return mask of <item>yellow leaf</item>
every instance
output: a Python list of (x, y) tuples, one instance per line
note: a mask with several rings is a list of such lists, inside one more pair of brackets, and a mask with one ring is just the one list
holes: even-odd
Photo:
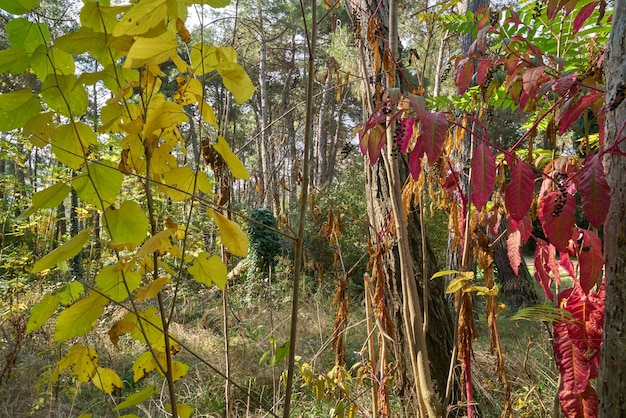
[(31, 143), (38, 148), (42, 148), (51, 142), (52, 136), (54, 135), (55, 129), (53, 122), (54, 114), (53, 112), (47, 112), (45, 113), (39, 113), (28, 120), (24, 126), (22, 132), (23, 136), (28, 138)]
[(445, 293), (454, 293), (462, 288), (471, 281), (474, 277), (473, 272), (461, 272), (458, 276), (451, 280), (446, 289)]
[(195, 75), (200, 76), (207, 74), (215, 70), (216, 67), (219, 63), (217, 52), (217, 48), (203, 43), (200, 43), (193, 46), (190, 52), (190, 58)]
[(91, 380), (94, 385), (98, 388), (104, 392), (108, 394), (112, 394), (116, 388), (121, 389), (123, 388), (123, 384), (120, 378), (116, 372), (108, 368), (98, 367), (95, 374)]
[(79, 198), (94, 205), (102, 210), (109, 207), (115, 200), (121, 191), (124, 176), (116, 166), (110, 161), (103, 160), (99, 162), (89, 162), (81, 174), (72, 179), (72, 184), (76, 191)]
[(74, 122), (74, 123), (63, 125), (57, 128), (52, 139), (52, 149), (59, 161), (69, 167), (75, 170), (79, 169), (84, 165), (91, 146), (97, 145), (97, 138), (91, 127), (81, 122)]
[(215, 283), (219, 288), (223, 290), (225, 286), (227, 277), (227, 269), (220, 257), (215, 255), (211, 256), (205, 252), (201, 252), (194, 260), (193, 264), (188, 268), (188, 272), (193, 276), (195, 280), (206, 285), (207, 287), (211, 287), (212, 283)]
[(142, 246), (137, 253), (136, 258), (142, 258), (157, 251), (164, 252), (168, 251), (172, 246), (171, 242), (169, 238), (175, 230), (169, 229), (165, 230), (160, 232), (155, 235), (147, 240)]
[(84, 335), (91, 331), (97, 321), (104, 311), (104, 307), (108, 301), (104, 296), (92, 291), (88, 296), (80, 300), (67, 308), (58, 315), (56, 323), (56, 328), (54, 336), (55, 341), (64, 341), (74, 337)]
[(38, 273), (50, 268), (59, 262), (64, 261), (78, 254), (88, 240), (90, 230), (85, 230), (72, 238), (68, 241), (51, 252), (36, 262), (31, 271), (33, 273)]
[(241, 257), (245, 257), (248, 253), (248, 237), (238, 224), (227, 218), (220, 213), (209, 208), (207, 208), (207, 212), (215, 221), (220, 231), (221, 242), (228, 250), (231, 254)]
[(479, 296), (490, 296), (494, 297), (497, 296), (499, 290), (497, 285), (495, 285), (491, 288), (490, 288), (483, 286), (467, 286), (469, 287), (463, 289), (463, 292), (475, 292)]
[(135, 272), (128, 271), (124, 271), (123, 267), (116, 265), (110, 265), (102, 268), (96, 276), (95, 281), (98, 286), (98, 291), (116, 302), (121, 302), (129, 297), (129, 292), (133, 292), (141, 283), (141, 275)]
[(58, 296), (49, 294), (47, 295), (39, 302), (31, 308), (27, 326), (27, 331), (32, 332), (42, 327), (49, 318), (54, 314), (60, 303)]
[[(154, 349), (165, 352), (165, 340), (164, 340), (162, 320), (158, 311), (153, 307), (149, 307), (140, 312), (141, 324), (140, 327), (138, 317), (132, 313), (127, 314), (124, 319), (134, 323), (135, 327), (131, 330), (130, 334), (132, 338), (140, 342), (145, 343), (149, 342)], [(170, 350), (173, 354), (181, 350), (178, 344), (170, 340)]]
[(18, 220), (25, 219), (37, 210), (43, 208), (53, 208), (59, 205), (69, 193), (72, 189), (66, 184), (62, 182), (56, 184), (34, 194), (31, 201), (31, 206), (17, 218)]
[(95, 350), (82, 345), (76, 344), (71, 347), (62, 359), (57, 362), (58, 373), (70, 367), (79, 381), (84, 383), (89, 381), (96, 371), (98, 364), (98, 356)]
[(163, 174), (163, 184), (159, 184), (159, 188), (174, 201), (183, 201), (188, 199), (195, 194), (196, 190), (199, 190), (210, 195), (212, 188), (204, 172), (191, 170), (189, 167), (180, 167), (168, 171)]
[(113, 31), (113, 36), (134, 35), (140, 35), (145, 33), (162, 23), (167, 15), (167, 9), (166, 0), (141, 0), (125, 13), (115, 27)]
[(153, 360), (152, 354), (148, 351), (141, 354), (135, 361), (132, 367), (133, 372), (133, 376), (134, 382), (137, 382), (145, 377), (148, 373), (152, 371), (156, 368), (156, 364)]
[(218, 126), (216, 116), (213, 107), (209, 104), (203, 101), (199, 101), (200, 111), (203, 117), (204, 121), (215, 128), (219, 127)]
[(213, 148), (220, 154), (227, 164), (233, 175), (236, 178), (244, 180), (249, 180), (249, 173), (241, 161), (232, 151), (226, 140), (222, 136), (218, 136), (218, 144), (213, 144)]
[(253, 95), (256, 90), (252, 82), (242, 66), (233, 62), (227, 62), (220, 64), (217, 68), (217, 72), (221, 75), (224, 86), (232, 93), (236, 103), (240, 104), (248, 100)]
[(144, 137), (146, 137), (154, 133), (158, 130), (166, 128), (173, 128), (183, 123), (188, 121), (188, 117), (180, 104), (169, 102), (162, 102), (155, 108), (150, 110), (148, 113), (145, 125), (142, 132)]
[(173, 32), (167, 31), (158, 36), (150, 38), (145, 38), (141, 37), (136, 40), (129, 50), (124, 63), (124, 68), (135, 68), (140, 67), (146, 64), (160, 64), (175, 56), (178, 45), (176, 40), (176, 36)]
[(171, 283), (170, 279), (166, 277), (159, 277), (147, 286), (137, 289), (135, 299), (138, 302), (142, 302), (146, 300), (156, 296), (161, 290), (165, 285)]
[[(189, 418), (191, 417), (194, 410), (192, 407), (186, 404), (177, 404), (178, 417), (181, 418)], [(171, 405), (166, 405), (165, 408), (166, 411), (171, 413), (172, 408)]]
[(104, 217), (106, 226), (112, 240), (121, 243), (126, 243), (141, 244), (145, 239), (149, 228), (149, 224), (146, 216), (143, 210), (139, 204), (133, 201), (124, 201), (119, 209), (110, 208), (105, 211)]
[(116, 411), (137, 405), (153, 396), (156, 392), (155, 386), (148, 386), (140, 391), (130, 395), (126, 397), (126, 399), (115, 407), (113, 410)]
[(188, 105), (196, 103), (203, 100), (203, 87), (198, 79), (184, 76), (177, 76), (178, 89), (174, 95), (174, 100), (181, 105)]
[[(189, 367), (188, 365), (179, 361), (172, 361), (172, 375), (173, 381), (178, 381), (187, 374)], [(167, 369), (166, 364), (166, 356), (164, 352), (157, 352), (159, 358), (159, 362), (162, 366), (164, 370)], [(158, 369), (160, 374), (163, 374), (160, 369)]]

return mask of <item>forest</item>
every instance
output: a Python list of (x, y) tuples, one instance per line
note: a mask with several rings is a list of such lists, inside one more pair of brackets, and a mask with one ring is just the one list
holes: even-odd
[(626, 416), (626, 280), (626, 123), (626, 4), (621, 0), (488, 1), (310, 0), (0, 0), (0, 417), (330, 417), (539, 417), (606, 418)]

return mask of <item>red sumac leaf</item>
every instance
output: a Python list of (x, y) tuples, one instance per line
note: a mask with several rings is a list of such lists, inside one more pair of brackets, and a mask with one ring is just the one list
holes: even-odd
[(496, 163), (494, 155), (486, 144), (482, 143), (473, 152), (471, 167), (471, 202), (478, 208), (483, 208), (488, 200), (494, 188), (496, 180)]
[(559, 255), (559, 265), (573, 278), (577, 277), (576, 276), (574, 265), (570, 257), (568, 252), (561, 252)]
[(510, 264), (516, 276), (520, 275), (519, 274), (519, 267), (522, 261), (521, 250), (521, 234), (519, 230), (508, 234), (507, 241), (507, 252)]
[(551, 290), (551, 286), (554, 278), (559, 284), (560, 280), (560, 275), (559, 266), (556, 260), (556, 251), (554, 246), (541, 239), (536, 239), (536, 248), (534, 258), (534, 276), (543, 289), (546, 296), (550, 301), (554, 301), (554, 296)]
[(418, 180), (421, 173), (421, 167), (422, 159), (424, 155), (423, 142), (418, 140), (415, 146), (409, 155), (409, 160), (408, 164), (409, 166), (409, 170), (413, 179), (414, 180)]
[(559, 129), (558, 134), (562, 136), (580, 116), (584, 110), (588, 108), (599, 99), (602, 97), (602, 93), (595, 92), (584, 96), (576, 103), (570, 105), (561, 118), (559, 125)]
[(580, 245), (578, 260), (580, 271), (580, 286), (586, 295), (596, 284), (602, 273), (605, 261), (602, 251), (602, 243), (599, 237), (593, 231), (581, 229), (579, 231), (582, 235), (582, 242)]
[(583, 166), (582, 173), (578, 187), (578, 190), (581, 196), (582, 207), (590, 223), (596, 228), (600, 228), (607, 216), (610, 202), (610, 188), (605, 178), (603, 165), (598, 153), (586, 158)]
[(570, 238), (572, 237), (572, 229), (575, 224), (575, 217), (576, 201), (568, 192), (552, 191), (543, 198), (540, 205), (539, 217), (545, 233), (548, 239), (559, 251), (566, 252)]
[(526, 243), (532, 234), (533, 227), (529, 217), (525, 216), (520, 222), (510, 218), (507, 226), (509, 233), (516, 231), (520, 231), (520, 244), (522, 245)]
[(459, 61), (456, 67), (455, 73), (455, 77), (458, 88), (460, 94), (464, 94), (468, 89), (471, 82), (474, 70), (474, 66), (473, 61), (466, 57)]
[(484, 85), (487, 80), (487, 76), (491, 67), (493, 63), (493, 59), (481, 59), (479, 62), (477, 72), (477, 81), (479, 85)]
[(564, 96), (570, 89), (574, 84), (576, 80), (578, 73), (576, 72), (571, 72), (566, 74), (556, 80), (552, 87), (553, 91), (554, 91), (561, 96)]
[(524, 90), (528, 95), (529, 97), (534, 98), (537, 90), (539, 87), (539, 80), (546, 68), (545, 66), (540, 66), (538, 67), (530, 68), (525, 71), (523, 75), (523, 86)]
[(448, 121), (444, 112), (427, 112), (422, 116), (421, 121), (422, 131), (416, 142), (416, 146), (421, 145), (427, 156), (429, 162), (434, 162), (440, 155), (446, 135), (448, 126)]
[(506, 186), (505, 193), (505, 204), (508, 212), (513, 220), (518, 221), (522, 220), (527, 213), (531, 206), (534, 192), (534, 173), (532, 168), (528, 163), (518, 160), (512, 168), (510, 174), (511, 182)]
[(573, 29), (574, 33), (577, 33), (579, 31), (586, 21), (591, 15), (599, 3), (599, 1), (593, 1), (582, 8), (578, 13), (575, 19), (574, 18)]

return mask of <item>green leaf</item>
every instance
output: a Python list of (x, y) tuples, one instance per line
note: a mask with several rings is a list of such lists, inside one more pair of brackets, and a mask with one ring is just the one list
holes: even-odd
[(92, 291), (88, 296), (80, 300), (67, 308), (58, 315), (56, 323), (56, 328), (54, 336), (55, 341), (65, 341), (71, 338), (84, 335), (92, 330), (96, 322), (104, 312), (104, 308), (108, 301), (104, 296)]
[(222, 214), (209, 208), (208, 207), (207, 212), (214, 220), (220, 231), (220, 235), (222, 243), (232, 254), (241, 257), (245, 257), (248, 253), (248, 248), (249, 244), (247, 235), (238, 224), (222, 215)]
[(0, 72), (7, 72), (13, 74), (19, 74), (23, 72), (28, 68), (29, 64), (29, 58), (26, 52), (23, 48), (9, 48), (0, 50)]
[(106, 49), (106, 35), (101, 32), (96, 32), (92, 29), (87, 27), (80, 27), (77, 31), (63, 35), (56, 39), (54, 43), (55, 47), (70, 54), (79, 55), (88, 51), (97, 55)]
[(69, 75), (51, 74), (43, 81), (41, 89), (41, 96), (52, 110), (56, 111), (65, 116), (70, 117), (78, 117), (85, 114), (89, 103), (87, 93), (83, 85), (78, 82), (78, 78), (73, 74)]
[(166, 0), (142, 0), (131, 7), (131, 9), (124, 14), (115, 27), (113, 31), (113, 36), (119, 37), (125, 35), (140, 35), (145, 33), (164, 22), (168, 12)]
[(75, 71), (75, 66), (74, 59), (72, 55), (56, 48), (50, 48), (45, 45), (40, 45), (30, 58), (30, 65), (33, 72), (41, 81), (47, 78), (50, 74), (73, 75)]
[(130, 407), (135, 406), (148, 399), (156, 393), (156, 389), (152, 386), (149, 386), (136, 393), (127, 396), (125, 400), (116, 406), (113, 410), (118, 411), (122, 409)]
[(115, 265), (111, 265), (103, 267), (96, 276), (95, 281), (99, 288), (98, 289), (101, 293), (108, 297), (115, 302), (121, 302), (129, 297), (129, 292), (132, 292), (140, 286), (142, 277), (139, 273), (130, 271), (123, 271), (123, 266)]
[(0, 131), (6, 131), (21, 128), (26, 122), (41, 111), (41, 104), (38, 98), (29, 90), (18, 90), (18, 91), (0, 94)]
[(188, 4), (193, 4), (208, 5), (211, 7), (216, 8), (220, 8), (228, 6), (231, 2), (231, 0), (191, 0)]
[(97, 32), (107, 33), (111, 33), (118, 22), (118, 15), (127, 11), (131, 7), (130, 5), (116, 6), (109, 6), (108, 2), (85, 1), (80, 13), (80, 21), (82, 26), (89, 28)]
[(200, 171), (194, 171), (187, 167), (180, 167), (168, 171), (163, 174), (163, 184), (159, 184), (159, 188), (174, 201), (183, 201), (189, 199), (198, 190), (208, 194), (212, 193), (212, 188), (204, 172)]
[(38, 273), (49, 268), (62, 261), (64, 261), (78, 254), (88, 240), (90, 231), (89, 230), (85, 230), (72, 238), (68, 241), (51, 252), (36, 262), (31, 271), (33, 273)]
[(228, 166), (234, 177), (240, 179), (244, 180), (248, 180), (250, 176), (248, 171), (245, 167), (241, 161), (232, 151), (226, 140), (222, 136), (218, 136), (218, 144), (213, 144), (213, 148), (220, 154)]
[(50, 33), (48, 27), (43, 23), (34, 23), (25, 18), (17, 18), (9, 21), (6, 25), (6, 31), (11, 47), (16, 48), (22, 48), (28, 53), (32, 53), (40, 46), (50, 42)]
[(94, 205), (100, 209), (103, 210), (113, 204), (115, 200), (120, 193), (124, 176), (112, 162), (106, 161), (88, 163), (86, 168), (82, 174), (72, 179), (72, 184), (76, 191), (79, 198)]
[(27, 332), (32, 332), (42, 327), (49, 318), (54, 314), (60, 303), (59, 296), (48, 294), (39, 302), (31, 308), (27, 326)]
[(193, 277), (197, 281), (204, 284), (209, 288), (214, 282), (222, 291), (225, 287), (227, 278), (227, 269), (220, 257), (214, 255), (212, 256), (205, 252), (201, 252), (194, 260), (192, 265), (188, 269), (188, 271)]
[(149, 228), (149, 224), (146, 216), (143, 210), (139, 204), (133, 201), (124, 201), (119, 209), (110, 208), (106, 210), (104, 218), (107, 226), (107, 230), (110, 234), (112, 240), (121, 243), (127, 243), (140, 244), (145, 240)]
[(150, 38), (139, 37), (134, 43), (129, 50), (124, 63), (124, 68), (136, 68), (148, 64), (158, 65), (170, 59), (177, 54), (177, 49), (178, 45), (176, 36), (173, 32), (167, 31), (158, 36)]
[[(179, 418), (189, 418), (192, 416), (194, 409), (190, 406), (186, 404), (182, 403), (184, 404), (177, 404), (177, 409)], [(166, 411), (171, 413), (172, 408), (170, 403), (170, 405), (169, 405), (164, 406)]]
[(75, 122), (68, 124), (59, 126), (53, 134), (52, 145), (52, 149), (58, 160), (67, 166), (75, 170), (79, 169), (85, 164), (87, 155), (90, 153), (90, 147), (97, 145), (97, 138), (91, 127), (81, 122)]
[(64, 306), (69, 306), (71, 305), (80, 299), (80, 295), (84, 292), (84, 287), (81, 282), (75, 281), (71, 282), (66, 284), (55, 294), (59, 297), (60, 303)]
[(38, 192), (33, 195), (30, 207), (17, 218), (19, 220), (26, 218), (36, 211), (42, 208), (53, 208), (58, 206), (65, 198), (71, 190), (69, 186), (63, 182), (60, 182), (43, 190)]
[(44, 113), (39, 113), (29, 119), (23, 127), (22, 132), (25, 137), (35, 146), (41, 148), (45, 147), (50, 143), (56, 129), (53, 124), (54, 112), (46, 112)]
[(6, 11), (11, 14), (15, 15), (24, 14), (35, 8), (39, 6), (39, 0), (0, 0), (0, 8)]
[(98, 388), (104, 392), (108, 394), (112, 394), (116, 388), (121, 389), (123, 388), (123, 384), (118, 374), (113, 370), (109, 368), (97, 367), (96, 372), (93, 376), (91, 380), (94, 385)]

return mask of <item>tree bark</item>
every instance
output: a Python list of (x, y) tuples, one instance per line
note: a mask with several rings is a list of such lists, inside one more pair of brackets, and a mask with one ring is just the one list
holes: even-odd
[[(608, 215), (604, 224), (604, 239), (606, 288), (604, 333), (599, 376), (597, 388), (599, 397), (599, 417), (615, 417), (626, 411), (626, 320), (624, 305), (626, 298), (626, 282), (623, 277), (626, 270), (626, 157), (608, 153), (605, 157), (605, 170), (608, 184), (611, 188), (611, 201)], [(614, 4), (613, 24), (609, 41), (607, 57), (605, 61), (606, 95), (607, 103), (614, 104), (619, 90), (623, 94), (626, 78), (626, 1), (616, 0)], [(626, 101), (622, 101), (615, 109), (606, 112), (606, 148), (610, 147), (624, 135), (623, 128), (626, 121)], [(626, 152), (626, 145), (623, 141), (618, 147), (622, 152)]]

